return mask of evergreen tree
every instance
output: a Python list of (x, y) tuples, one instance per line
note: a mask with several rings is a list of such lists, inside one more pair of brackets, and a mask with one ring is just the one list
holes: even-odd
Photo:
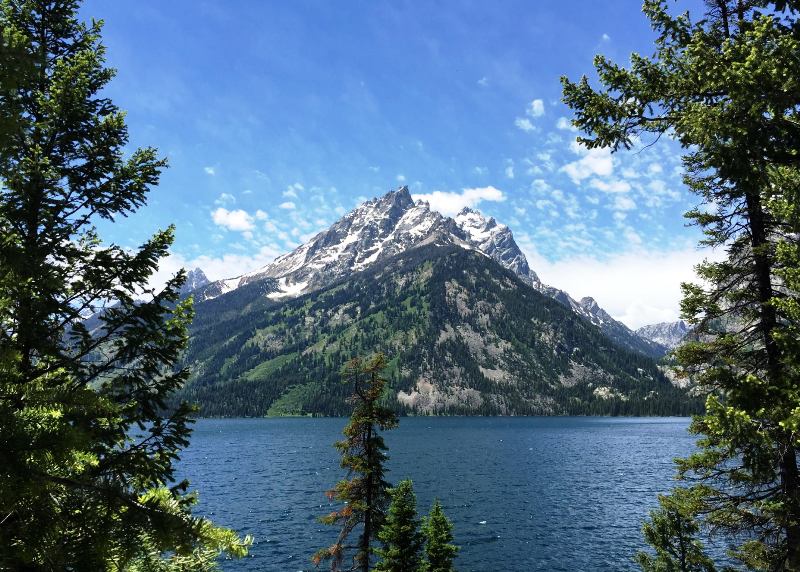
[(425, 539), (425, 558), (422, 569), (423, 572), (455, 572), (453, 562), (460, 547), (453, 545), (452, 524), (443, 512), (440, 501), (436, 500), (433, 505), (428, 516), (423, 521), (422, 529)]
[(704, 231), (704, 243), (727, 253), (723, 262), (705, 262), (697, 267), (704, 285), (684, 285), (683, 314), (695, 327), (696, 340), (676, 351), (680, 367), (708, 393), (705, 414), (695, 418), (690, 429), (701, 436), (697, 453), (679, 462), (679, 477), (689, 481), (688, 491), (677, 499), (686, 515), (703, 514), (700, 524), (729, 535), (734, 555), (749, 569), (800, 570), (800, 479), (797, 461), (800, 421), (798, 309), (797, 195), (800, 148), (800, 5), (796, 0), (714, 0), (706, 3), (708, 10), (702, 19), (693, 22), (688, 14), (671, 16), (664, 0), (646, 0), (644, 9), (657, 34), (655, 57), (632, 56), (629, 70), (598, 56), (595, 63), (603, 89), (596, 92), (585, 77), (578, 84), (563, 79), (565, 100), (576, 112), (574, 124), (590, 135), (579, 139), (589, 147), (630, 147), (634, 138), (644, 133), (673, 136), (684, 146), (685, 181), (704, 203), (686, 215)]
[(397, 486), (390, 490), (391, 501), (385, 521), (377, 536), (384, 546), (376, 551), (380, 558), (374, 570), (382, 572), (419, 572), (421, 561), (421, 550), (423, 546), (423, 537), (419, 530), (420, 523), (417, 516), (416, 501), (412, 481), (407, 479), (399, 482)]
[[(126, 153), (128, 137), (123, 114), (102, 92), (115, 73), (105, 66), (100, 22), (80, 23), (77, 0), (0, 0), (0, 282), (0, 570), (209, 569), (221, 550), (241, 556), (247, 547), (236, 535), (190, 514), (195, 497), (187, 492), (188, 482), (174, 483), (174, 463), (188, 442), (191, 409), (184, 404), (165, 417), (164, 400), (186, 380), (187, 371), (173, 368), (187, 342), (186, 328), (192, 314), (190, 301), (178, 302), (178, 289), (185, 277), (181, 271), (159, 292), (148, 287), (148, 281), (172, 240), (172, 229), (159, 232), (136, 251), (102, 244), (92, 223), (124, 217), (143, 205), (149, 188), (155, 185), (165, 164), (151, 147)], [(84, 324), (87, 314), (102, 312), (92, 332)]]
[(660, 508), (651, 512), (650, 522), (643, 525), (643, 534), (646, 540), (655, 550), (655, 555), (645, 552), (638, 552), (636, 559), (644, 572), (712, 572), (716, 570), (712, 560), (705, 554), (702, 544), (696, 537), (699, 527), (693, 515), (686, 509), (686, 503), (677, 502), (683, 492), (679, 489), (670, 496), (659, 496)]
[[(380, 431), (395, 428), (398, 422), (396, 413), (380, 404), (386, 381), (380, 374), (386, 367), (386, 357), (379, 353), (367, 360), (355, 357), (345, 365), (342, 372), (345, 382), (353, 386), (353, 393), (349, 399), (354, 409), (349, 422), (343, 431), (345, 439), (334, 444), (341, 454), (341, 466), (349, 471), (347, 477), (328, 492), (328, 497), (344, 503), (344, 507), (320, 518), (320, 522), (341, 527), (337, 540), (332, 546), (319, 550), (312, 558), (313, 564), (318, 565), (324, 560), (330, 560), (332, 571), (342, 570), (346, 552), (353, 550), (352, 564), (350, 568), (368, 572), (370, 567), (371, 545), (383, 523), (389, 499), (389, 484), (385, 479), (386, 446)], [(361, 530), (357, 543), (352, 545), (345, 544), (348, 537), (359, 526)]]

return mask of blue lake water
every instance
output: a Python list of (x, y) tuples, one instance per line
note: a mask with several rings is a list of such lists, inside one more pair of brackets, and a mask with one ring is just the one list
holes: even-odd
[[(674, 458), (690, 453), (695, 440), (685, 432), (690, 420), (671, 418), (402, 418), (398, 429), (385, 433), (391, 459), (389, 478), (392, 483), (407, 477), (413, 479), (421, 513), (426, 513), (436, 496), (453, 522), (456, 541), (462, 547), (456, 564), (460, 571), (605, 571), (638, 570), (631, 558), (642, 547), (641, 522), (657, 503), (656, 495), (673, 487)], [(211, 516), (215, 522), (254, 536), (255, 542), (247, 559), (222, 563), (225, 571), (290, 571), (313, 570), (309, 558), (318, 548), (332, 544), (337, 530), (318, 524), (314, 518), (333, 509), (323, 493), (343, 475), (332, 443), (339, 438), (346, 419), (232, 419), (199, 421), (181, 464), (181, 472), (201, 494), (197, 512)]]

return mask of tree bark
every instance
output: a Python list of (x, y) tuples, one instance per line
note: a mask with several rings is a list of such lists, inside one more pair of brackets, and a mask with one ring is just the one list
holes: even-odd
[(370, 558), (370, 541), (372, 534), (373, 488), (372, 455), (372, 420), (367, 425), (365, 445), (365, 450), (369, 468), (366, 478), (366, 508), (364, 518), (364, 530), (363, 530), (361, 551), (362, 555), (361, 572), (369, 572)]
[[(776, 310), (771, 302), (774, 293), (773, 288), (769, 253), (763, 251), (768, 244), (764, 212), (762, 207), (760, 194), (752, 191), (746, 194), (746, 204), (751, 234), (751, 246), (753, 250), (754, 274), (757, 290), (757, 300), (759, 304), (759, 325), (766, 356), (767, 383), (771, 386), (779, 386), (783, 383), (780, 350), (773, 336), (778, 326)], [(779, 471), (782, 493), (786, 506), (784, 529), (786, 537), (786, 571), (800, 572), (800, 482), (793, 433), (781, 430), (778, 437), (779, 458)]]

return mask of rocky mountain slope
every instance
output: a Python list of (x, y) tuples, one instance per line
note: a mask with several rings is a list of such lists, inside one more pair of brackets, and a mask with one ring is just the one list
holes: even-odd
[(651, 341), (662, 345), (672, 350), (682, 343), (691, 329), (684, 321), (680, 320), (679, 321), (658, 323), (644, 326), (636, 330), (636, 334)]
[[(688, 414), (701, 406), (664, 377), (653, 359), (614, 343), (593, 323), (534, 287), (536, 277), (504, 238), (506, 232), (488, 222), (485, 239), (493, 235), (499, 240), (479, 241), (474, 227), (469, 233), (462, 228), (480, 220), (466, 212), (454, 221), (432, 212), (425, 206), (409, 204), (405, 193), (389, 197), (381, 206), (386, 216), (373, 226), (356, 211), (294, 253), (280, 259), (259, 278), (248, 277), (227, 293), (198, 302), (187, 359), (195, 374), (179, 396), (200, 403), (204, 415), (346, 414), (348, 388), (340, 382), (338, 371), (350, 357), (382, 350), (389, 356), (387, 402), (398, 409), (421, 414)], [(321, 285), (307, 264), (333, 269), (344, 260), (353, 265), (365, 264), (363, 271), (344, 273), (341, 279)], [(299, 283), (309, 292), (295, 297), (288, 294)], [(362, 240), (368, 248), (366, 254), (349, 246)], [(417, 242), (416, 247), (399, 249), (400, 240)], [(493, 255), (501, 251), (508, 262), (505, 268)], [(387, 248), (396, 250), (393, 255), (382, 255)], [(388, 223), (390, 216), (404, 223)], [(378, 261), (364, 264), (372, 256)]]
[(288, 299), (313, 292), (407, 251), (425, 245), (450, 245), (480, 252), (516, 274), (522, 281), (566, 306), (599, 327), (618, 345), (655, 357), (660, 357), (666, 352), (666, 348), (638, 335), (606, 313), (591, 297), (576, 301), (564, 291), (542, 283), (528, 264), (526, 257), (514, 240), (511, 230), (507, 226), (466, 207), (454, 218), (446, 217), (434, 210), (425, 202), (414, 202), (406, 186), (381, 197), (365, 202), (309, 241), (257, 271), (240, 276), (211, 283), (195, 291), (196, 300), (210, 300), (253, 282), (266, 281), (264, 286), (270, 290), (267, 296), (274, 300)]

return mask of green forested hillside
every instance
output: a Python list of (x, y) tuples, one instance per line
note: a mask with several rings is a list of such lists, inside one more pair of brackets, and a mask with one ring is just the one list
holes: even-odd
[(339, 381), (339, 368), (352, 357), (383, 350), (389, 358), (387, 401), (402, 411), (432, 414), (685, 414), (698, 410), (699, 404), (671, 385), (648, 357), (615, 347), (598, 329), (557, 302), (536, 292), (486, 256), (457, 247), (426, 246), (409, 252), (333, 286), (302, 297), (281, 302), (265, 297), (275, 286), (269, 281), (251, 284), (216, 299), (198, 304), (187, 358), (194, 375), (180, 396), (200, 403), (202, 416), (317, 414), (346, 414), (348, 389)]

